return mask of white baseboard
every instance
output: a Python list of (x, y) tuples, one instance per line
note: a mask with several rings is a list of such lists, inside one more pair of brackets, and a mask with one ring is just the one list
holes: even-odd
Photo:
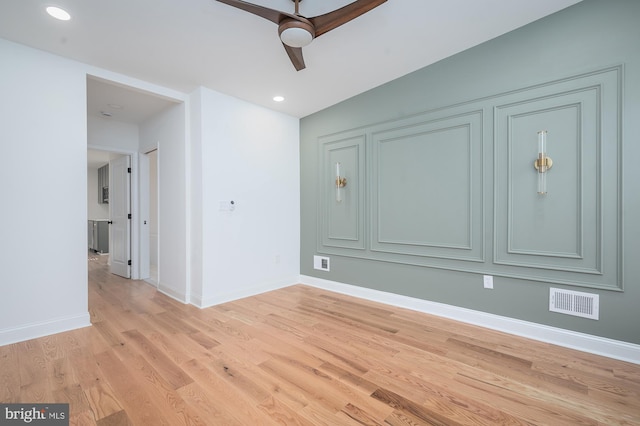
[(80, 315), (58, 318), (52, 320), (28, 324), (18, 327), (0, 330), (0, 346), (2, 346), (10, 344), (59, 333), (89, 326), (91, 325), (89, 312)]
[(151, 278), (147, 278), (142, 280), (144, 281), (152, 286), (156, 288), (158, 288), (158, 283), (156, 279)]
[(368, 300), (439, 316), (511, 334), (586, 352), (633, 363), (640, 364), (640, 345), (586, 334), (539, 324), (458, 307), (361, 287), (322, 279), (314, 277), (302, 275), (299, 280), (303, 284)]
[(184, 304), (188, 303), (185, 294), (176, 291), (172, 289), (161, 284), (154, 285), (148, 281), (145, 281), (149, 284), (156, 287), (158, 291), (171, 298)]
[(232, 301), (252, 296), (290, 286), (294, 285), (299, 283), (299, 277), (297, 276), (289, 279), (268, 283), (246, 288), (233, 290), (218, 294), (214, 297), (208, 298), (203, 298), (197, 295), (192, 295), (190, 303), (200, 308), (205, 308)]

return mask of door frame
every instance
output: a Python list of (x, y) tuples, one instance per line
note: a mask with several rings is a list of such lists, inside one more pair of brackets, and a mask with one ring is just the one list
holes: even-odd
[(145, 198), (140, 196), (140, 174), (139, 159), (140, 153), (132, 150), (125, 150), (106, 146), (87, 144), (87, 150), (97, 150), (122, 155), (129, 155), (131, 158), (131, 165), (132, 169), (131, 178), (131, 211), (132, 217), (130, 231), (131, 255), (131, 279), (144, 279), (149, 277), (141, 277), (141, 246), (145, 245), (147, 252), (148, 250), (149, 241), (142, 241), (140, 237), (141, 233), (140, 230), (143, 219), (141, 213), (141, 198)]

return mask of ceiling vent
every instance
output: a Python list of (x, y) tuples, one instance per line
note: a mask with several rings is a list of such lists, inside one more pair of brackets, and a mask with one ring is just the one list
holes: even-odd
[(550, 288), (549, 311), (582, 317), (597, 320), (599, 319), (599, 295), (574, 291)]

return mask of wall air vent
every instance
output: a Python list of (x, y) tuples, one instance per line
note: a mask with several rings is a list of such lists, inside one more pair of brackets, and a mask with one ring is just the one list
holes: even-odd
[(549, 311), (582, 317), (597, 320), (599, 319), (599, 295), (574, 291), (550, 288)]

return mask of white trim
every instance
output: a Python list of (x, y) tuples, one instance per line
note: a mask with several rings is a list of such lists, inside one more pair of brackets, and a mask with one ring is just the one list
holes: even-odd
[(172, 101), (183, 102), (187, 99), (188, 95), (185, 93), (138, 79), (122, 74), (103, 69), (89, 65), (83, 64), (88, 66), (85, 68), (87, 78), (104, 81), (110, 84), (123, 85), (138, 91), (148, 92), (158, 97)]
[(185, 251), (184, 255), (185, 265), (185, 299), (186, 303), (190, 303), (192, 298), (192, 268), (191, 264), (192, 248), (192, 207), (193, 199), (192, 188), (191, 149), (192, 145), (191, 136), (191, 98), (187, 97), (183, 102), (184, 106), (184, 132), (185, 142), (184, 146), (185, 186), (185, 197), (186, 201), (185, 212)]
[(430, 314), (499, 331), (556, 345), (633, 363), (640, 364), (640, 345), (586, 334), (544, 325), (439, 303), (410, 297), (317, 278), (309, 276), (301, 275), (300, 282), (306, 285), (377, 302)]
[[(156, 287), (158, 291), (171, 298), (184, 304), (188, 303), (186, 295), (182, 293), (178, 292), (171, 288), (163, 285), (160, 282)], [(144, 281), (150, 285), (154, 285), (148, 281)]]
[(215, 297), (204, 299), (199, 295), (193, 295), (192, 293), (190, 303), (202, 309), (224, 303), (241, 299), (247, 297), (253, 296), (291, 286), (299, 283), (299, 277), (296, 276), (289, 279), (258, 285), (253, 287), (235, 291), (232, 291), (216, 295)]
[(150, 278), (145, 278), (147, 279), (143, 279), (143, 281), (152, 286), (155, 288), (158, 288), (158, 283), (156, 279)]
[(0, 330), (0, 346), (11, 344), (32, 339), (86, 327), (91, 325), (89, 312), (83, 314), (74, 316), (63, 317), (47, 321), (28, 324), (14, 328)]

